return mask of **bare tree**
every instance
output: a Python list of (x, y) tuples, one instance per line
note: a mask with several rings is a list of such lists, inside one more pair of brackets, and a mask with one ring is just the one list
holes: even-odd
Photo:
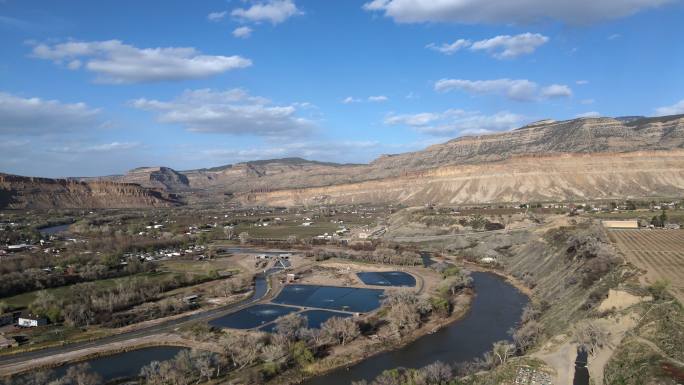
[(298, 313), (290, 313), (277, 319), (275, 329), (276, 333), (284, 336), (290, 340), (294, 340), (299, 338), (301, 334), (302, 330), (306, 329), (308, 323), (307, 318), (302, 315)]
[(386, 317), (389, 323), (390, 328), (394, 335), (402, 336), (414, 330), (420, 326), (420, 315), (415, 305), (404, 302), (399, 302), (390, 307)]
[(453, 376), (452, 369), (449, 365), (444, 363), (440, 361), (438, 361), (423, 367), (420, 371), (422, 372), (427, 384), (431, 384), (438, 385), (447, 384), (451, 380)]
[(506, 341), (498, 341), (493, 344), (492, 350), (492, 354), (496, 362), (495, 363), (496, 366), (505, 365), (510, 357), (514, 356), (516, 350), (516, 346)]
[(360, 330), (358, 325), (352, 318), (332, 317), (326, 321), (321, 325), (321, 329), (332, 343), (333, 342), (344, 345), (349, 341), (354, 339), (360, 335)]
[(535, 344), (542, 334), (543, 329), (540, 323), (536, 321), (529, 321), (513, 332), (512, 336), (518, 350), (522, 353), (524, 353)]
[(73, 385), (98, 385), (102, 383), (102, 378), (96, 373), (92, 372), (89, 364), (84, 363), (70, 367), (69, 367), (63, 380), (68, 384)]
[(226, 354), (231, 360), (234, 366), (241, 369), (255, 362), (258, 358), (264, 345), (262, 340), (262, 336), (249, 333), (228, 333), (222, 338), (220, 342)]

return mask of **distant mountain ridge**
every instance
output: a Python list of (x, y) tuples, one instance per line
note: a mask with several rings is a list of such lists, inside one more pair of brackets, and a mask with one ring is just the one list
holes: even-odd
[[(519, 194), (515, 189), (551, 189), (556, 181), (545, 179), (556, 172), (539, 167), (539, 180), (546, 181), (537, 185), (530, 180), (527, 184), (518, 186), (512, 180), (507, 191), (496, 190), (493, 185), (487, 184), (486, 189), (500, 192), (475, 196), (486, 197), (487, 201), (497, 200), (508, 201), (528, 196), (547, 197), (561, 200), (565, 198), (583, 196), (582, 191), (593, 191), (590, 195), (606, 195), (598, 192), (609, 189), (618, 181), (608, 176), (576, 183), (573, 187), (573, 180), (583, 179), (582, 175), (571, 176), (570, 170), (562, 167), (563, 162), (574, 162), (586, 172), (591, 172), (591, 164), (604, 168), (613, 163), (618, 170), (628, 162), (645, 174), (635, 179), (634, 183), (655, 183), (658, 187), (654, 189), (621, 189), (622, 193), (637, 196), (645, 194), (672, 193), (678, 189), (668, 188), (668, 181), (661, 183), (658, 178), (665, 178), (665, 166), (678, 170), (679, 156), (669, 156), (668, 151), (677, 155), (684, 146), (684, 115), (649, 117), (630, 116), (615, 118), (582, 118), (562, 121), (542, 120), (511, 131), (475, 136), (464, 136), (414, 152), (381, 156), (368, 164), (343, 164), (313, 161), (295, 157), (269, 160), (260, 160), (202, 169), (179, 171), (166, 167), (143, 167), (134, 169), (123, 175), (79, 179), (87, 182), (100, 181), (135, 184), (146, 188), (184, 195), (191, 201), (212, 201), (228, 199), (237, 194), (243, 202), (267, 202), (270, 193), (283, 190), (279, 201), (296, 202), (307, 201), (306, 194), (324, 190), (327, 194), (338, 189), (355, 190), (349, 186), (361, 187), (363, 183), (424, 175), (427, 179), (440, 175), (453, 175), (454, 180), (440, 184), (441, 193), (429, 199), (454, 201), (449, 191), (460, 199), (470, 201), (460, 192), (466, 184), (473, 190), (475, 174), (457, 172), (459, 167), (467, 170), (476, 165), (484, 175), (494, 169), (508, 173), (507, 164), (525, 169), (535, 162), (549, 162), (568, 179), (552, 194)], [(622, 157), (618, 155), (636, 153), (663, 160), (654, 164), (653, 175), (649, 175), (634, 156)], [(580, 161), (573, 155), (596, 156), (596, 163)], [(290, 197), (286, 199), (287, 191), (297, 191), (302, 199)], [(378, 200), (383, 194), (367, 194), (364, 199)], [(623, 169), (624, 177), (629, 179), (629, 169)], [(416, 191), (411, 200), (414, 204), (418, 199)], [(667, 176), (678, 180), (679, 176), (675, 173)], [(411, 183), (423, 183), (412, 178)], [(252, 194), (249, 199), (244, 199), (245, 194)], [(409, 191), (407, 187), (396, 191)]]

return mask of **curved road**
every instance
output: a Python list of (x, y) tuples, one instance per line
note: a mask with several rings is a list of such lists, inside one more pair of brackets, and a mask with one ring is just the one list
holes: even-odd
[(195, 321), (207, 321), (236, 311), (253, 304), (263, 299), (269, 292), (269, 287), (266, 274), (258, 274), (255, 278), (254, 292), (251, 297), (237, 303), (171, 320), (155, 325), (124, 333), (109, 336), (94, 340), (73, 343), (66, 345), (51, 347), (34, 351), (9, 355), (0, 356), (0, 369), (5, 366), (15, 364), (26, 361), (45, 357), (99, 346), (115, 342), (119, 342), (172, 331), (183, 324)]

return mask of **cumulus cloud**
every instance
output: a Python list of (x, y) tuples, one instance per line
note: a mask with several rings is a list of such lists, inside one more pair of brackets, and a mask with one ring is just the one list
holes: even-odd
[(221, 20), (224, 19), (227, 14), (227, 11), (224, 11), (220, 12), (212, 12), (208, 14), (207, 19), (210, 21), (216, 22)]
[(605, 0), (601, 1), (589, 0), (559, 1), (537, 0), (518, 1), (502, 0), (374, 0), (364, 4), (363, 8), (368, 11), (379, 12), (399, 23), (444, 22), (451, 22), (468, 24), (483, 23), (528, 23), (550, 19), (559, 20), (574, 24), (584, 24), (631, 15), (641, 10), (656, 7), (673, 2), (673, 0)]
[(451, 55), (464, 48), (471, 46), (472, 42), (469, 40), (463, 39), (459, 39), (452, 43), (444, 43), (439, 45), (434, 43), (430, 43), (425, 47), (442, 53), (447, 55)]
[(416, 131), (421, 133), (438, 136), (452, 135), (477, 135), (516, 128), (525, 120), (524, 116), (504, 111), (489, 115), (483, 114), (478, 111), (468, 111), (457, 109), (450, 109), (445, 111), (436, 113), (427, 112), (415, 114), (389, 115), (385, 118), (384, 123), (388, 125), (401, 125), (411, 127)]
[(51, 45), (47, 44), (38, 44), (33, 47), (32, 55), (37, 58), (49, 60), (59, 64), (66, 64), (68, 68), (75, 69), (84, 68), (98, 74), (97, 81), (109, 83), (138, 83), (205, 78), (232, 70), (251, 66), (252, 62), (248, 59), (236, 55), (232, 56), (204, 55), (191, 47), (139, 48), (125, 44), (118, 40), (82, 42), (75, 41)]
[(247, 8), (236, 8), (231, 13), (232, 16), (245, 21), (256, 22), (269, 22), (275, 25), (283, 22), (289, 18), (303, 13), (298, 8), (292, 0), (270, 0), (263, 2), (256, 3)]
[(565, 85), (553, 84), (545, 87), (541, 87), (536, 83), (526, 79), (514, 79), (502, 78), (504, 79), (483, 80), (443, 79), (435, 82), (434, 89), (439, 92), (448, 92), (454, 90), (460, 90), (472, 94), (492, 94), (504, 96), (512, 100), (521, 101), (530, 101), (551, 98), (572, 96), (572, 92), (569, 87)]
[(539, 47), (549, 41), (549, 38), (541, 34), (529, 32), (513, 36), (509, 35), (501, 35), (488, 39), (481, 40), (473, 42), (465, 39), (459, 39), (452, 43), (446, 43), (439, 45), (431, 43), (425, 47), (448, 55), (453, 54), (462, 49), (468, 48), (472, 51), (485, 51), (498, 59), (511, 59), (526, 54), (531, 54)]
[(38, 98), (24, 98), (0, 91), (0, 134), (19, 135), (35, 135), (64, 133), (82, 129), (91, 128), (97, 125), (97, 117), (100, 111), (89, 107), (83, 103), (64, 103), (54, 100), (46, 100)]
[(505, 59), (514, 58), (526, 54), (531, 54), (539, 47), (549, 41), (549, 38), (540, 34), (527, 33), (519, 34), (514, 36), (506, 35), (500, 35), (492, 38), (479, 41), (472, 44), (471, 49), (476, 51), (480, 50), (488, 52), (498, 59)]
[(542, 88), (541, 92), (541, 96), (545, 98), (552, 98), (571, 97), (572, 93), (571, 89), (567, 85), (553, 84)]
[(684, 114), (684, 99), (683, 99), (673, 105), (660, 107), (656, 109), (656, 114), (660, 116)]
[(208, 133), (221, 133), (235, 135), (251, 135), (271, 137), (277, 137), (296, 134), (306, 134), (314, 128), (314, 123), (310, 120), (298, 116), (296, 105), (275, 105), (266, 98), (250, 95), (242, 89), (233, 89), (225, 91), (217, 91), (209, 89), (186, 90), (179, 98), (169, 101), (162, 101), (143, 98), (131, 101), (131, 105), (136, 108), (157, 113), (158, 121), (164, 123), (178, 124), (193, 132)]
[(245, 39), (250, 37), (252, 32), (253, 32), (252, 28), (245, 26), (241, 26), (233, 30), (232, 34), (234, 37), (241, 38)]

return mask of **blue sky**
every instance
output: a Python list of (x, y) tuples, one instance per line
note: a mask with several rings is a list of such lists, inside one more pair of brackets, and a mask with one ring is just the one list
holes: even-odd
[(684, 22), (684, 5), (681, 0), (548, 1), (544, 0), (378, 0), (370, 1), (241, 0), (75, 1), (0, 0), (0, 172), (37, 176), (88, 176), (121, 173), (138, 166), (164, 165), (183, 170), (252, 160), (297, 156), (323, 161), (368, 162), (381, 154), (413, 151), (460, 136), (509, 130), (539, 119), (566, 119), (582, 116), (660, 115), (684, 113)]

